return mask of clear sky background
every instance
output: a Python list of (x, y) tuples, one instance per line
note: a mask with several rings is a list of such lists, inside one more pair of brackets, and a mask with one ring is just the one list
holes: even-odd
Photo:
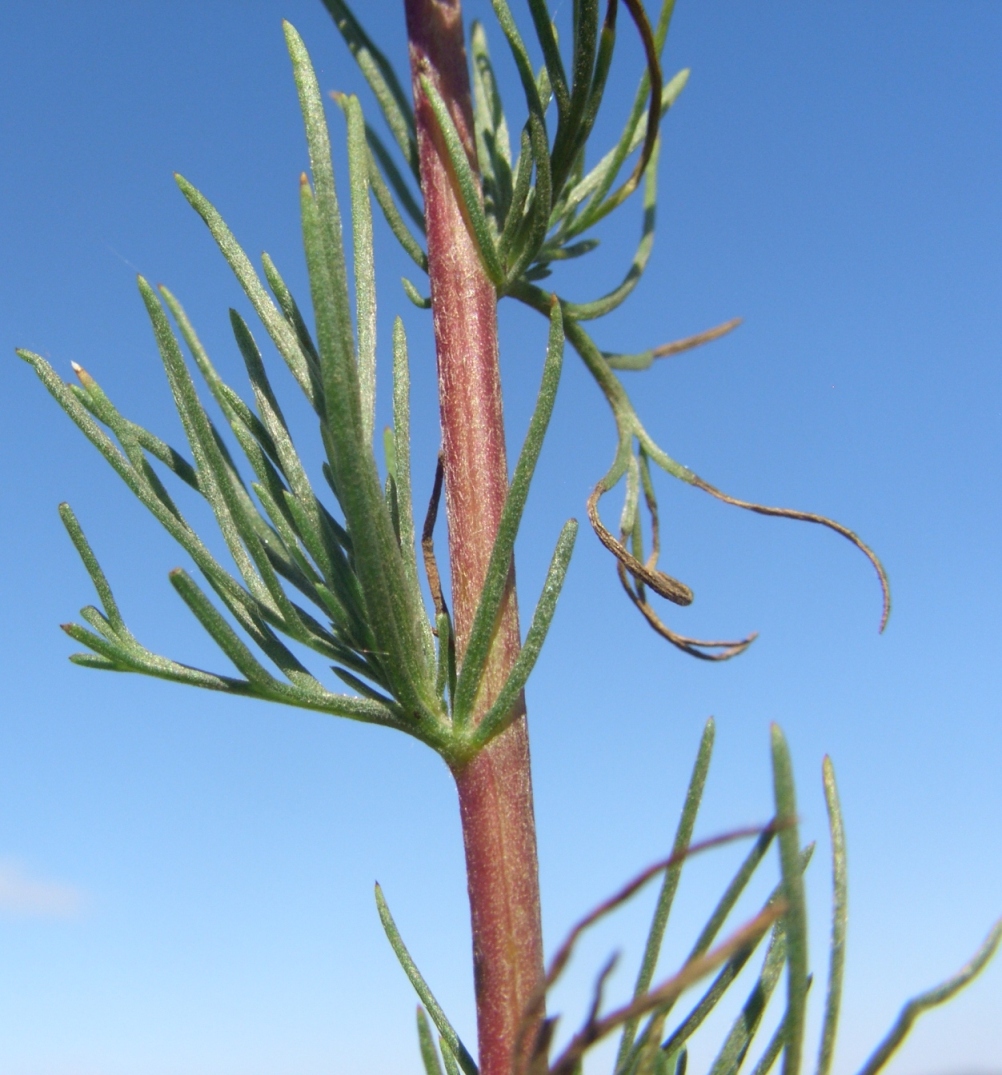
[[(668, 847), (703, 721), (715, 714), (719, 740), (698, 835), (769, 817), (768, 722), (784, 725), (797, 765), (804, 838), (820, 841), (810, 873), (815, 1021), (823, 989), (829, 879), (820, 765), (826, 751), (836, 760), (850, 844), (851, 925), (838, 1075), (854, 1072), (907, 998), (963, 964), (1002, 909), (1002, 724), (1000, 718), (1002, 359), (1002, 7), (991, 2), (807, 5), (680, 0), (664, 62), (668, 73), (691, 66), (692, 80), (664, 127), (659, 235), (651, 268), (629, 304), (596, 331), (605, 347), (636, 350), (742, 315), (746, 324), (727, 340), (627, 379), (650, 431), (670, 453), (731, 494), (830, 514), (856, 529), (885, 558), (896, 602), (887, 634), (878, 638), (879, 595), (872, 569), (843, 539), (814, 527), (744, 514), (659, 476), (667, 567), (696, 590), (695, 606), (666, 613), (678, 630), (715, 637), (762, 632), (749, 653), (723, 667), (693, 662), (654, 637), (620, 592), (611, 561), (586, 527), (529, 698), (548, 948), (585, 911)], [(265, 249), (304, 294), (295, 187), (307, 160), (279, 20), (287, 16), (305, 36), (325, 88), (358, 89), (361, 81), (319, 0), (75, 4), (41, 1), (0, 7), (0, 399), (0, 677), (0, 1069), (7, 1075), (255, 1075), (417, 1072), (412, 993), (382, 936), (371, 897), (378, 878), (420, 965), (466, 1037), (474, 1040), (466, 901), (455, 796), (443, 765), (420, 745), (384, 731), (147, 680), (90, 673), (65, 661), (74, 646), (57, 629), (94, 595), (55, 512), (61, 499), (74, 504), (137, 636), (174, 657), (225, 670), (165, 579), (183, 557), (13, 355), (14, 345), (40, 350), (69, 378), (71, 359), (90, 369), (126, 413), (178, 443), (182, 439), (133, 279), (137, 269), (179, 294), (219, 366), (240, 378), (225, 310), (248, 305), (170, 175), (178, 169), (213, 199), (249, 251)], [(571, 352), (518, 554), (523, 607), (533, 603), (560, 524), (575, 514), (612, 457), (613, 432), (605, 404)], [(1002, 1072), (1002, 960), (951, 1007), (927, 1016), (889, 1070), (896, 1075), (963, 1075)], [(397, 282), (408, 264), (380, 230), (381, 358), (393, 314), (407, 318), (414, 363), (417, 495), (428, 495), (437, 441), (429, 316), (409, 306)], [(504, 308), (503, 368), (511, 442), (522, 437), (542, 363), (545, 327), (536, 315)], [(684, 880), (663, 969), (678, 961), (741, 852), (734, 848), (695, 864)], [(640, 947), (643, 907), (618, 919), (584, 951), (556, 1004), (575, 1020), (589, 980), (610, 948), (623, 947), (625, 991)], [(604, 232), (605, 244), (562, 285), (571, 297), (592, 297), (619, 282), (640, 227), (635, 207)], [(596, 146), (610, 142), (637, 54), (624, 16), (622, 55)], [(403, 63), (400, 4), (369, 0), (359, 14)], [(698, 1071), (714, 1053), (709, 1040), (694, 1048)]]

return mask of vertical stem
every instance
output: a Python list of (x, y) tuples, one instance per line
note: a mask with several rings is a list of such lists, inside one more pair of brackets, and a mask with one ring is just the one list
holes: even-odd
[[(459, 205), (432, 111), (420, 88), (419, 75), (432, 79), (451, 112), (474, 168), (476, 160), (469, 81), (459, 0), (405, 0), (426, 224), (440, 399), (455, 638), (458, 658), (462, 659), (508, 488), (498, 355), (496, 293), (484, 270)], [(524, 700), (519, 700), (519, 718), (472, 761), (455, 772), (466, 855), (473, 938), (480, 1069), (483, 1075), (511, 1075), (514, 1045), (523, 1011), (544, 975), (534, 815)], [(491, 703), (516, 658), (520, 645), (514, 576), (512, 572), (478, 706), (479, 714)]]

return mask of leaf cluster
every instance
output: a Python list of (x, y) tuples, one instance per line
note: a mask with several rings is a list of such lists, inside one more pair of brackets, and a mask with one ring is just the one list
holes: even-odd
[[(619, 1042), (612, 1075), (685, 1075), (691, 1039), (732, 989), (758, 949), (765, 947), (758, 970), (708, 1071), (709, 1075), (768, 1075), (782, 1058), (782, 1075), (797, 1075), (803, 1067), (807, 1004), (813, 978), (808, 969), (808, 939), (804, 876), (815, 846), (799, 844), (796, 796), (789, 750), (782, 732), (775, 724), (770, 731), (775, 816), (767, 825), (734, 831), (695, 843), (692, 839), (710, 765), (716, 727), (711, 717), (703, 733), (669, 857), (649, 867), (576, 924), (550, 961), (545, 980), (526, 1008), (514, 1075), (582, 1075), (584, 1061), (593, 1046), (618, 1032)], [(566, 969), (581, 935), (660, 876), (661, 886), (631, 997), (616, 1008), (604, 1010), (604, 993), (619, 956), (612, 956), (597, 975), (585, 1020), (554, 1057), (554, 1039), (559, 1017), (545, 1015), (547, 994)], [(683, 868), (691, 857), (745, 837), (755, 840), (719, 899), (678, 971), (655, 984), (655, 975)], [(846, 843), (834, 767), (826, 756), (822, 772), (831, 846), (832, 906), (827, 982), (815, 1075), (830, 1075), (841, 1006), (848, 914)], [(426, 1075), (479, 1075), (476, 1066), (408, 952), (378, 886), (376, 900), (384, 930), (423, 1007), (418, 1008), (419, 1039)], [(878, 1075), (922, 1013), (948, 1000), (978, 975), (1002, 943), (1002, 923), (999, 919), (971, 960), (952, 978), (907, 1002), (896, 1022), (860, 1070), (859, 1075)], [(778, 850), (779, 881), (753, 916), (719, 939), (743, 894), (774, 846)], [(681, 1018), (671, 1016), (683, 993), (708, 978), (702, 994)], [(428, 1023), (428, 1015), (438, 1031), (443, 1073)], [(770, 1021), (775, 1027), (762, 1044), (756, 1040)], [(781, 1001), (781, 1010), (770, 1013), (773, 1000)]]
[[(231, 328), (251, 386), (249, 401), (220, 377), (176, 296), (139, 278), (139, 287), (188, 444), (189, 456), (123, 415), (91, 375), (74, 364), (79, 384), (65, 384), (41, 355), (20, 350), (52, 395), (143, 504), (193, 560), (220, 605), (181, 567), (169, 574), (175, 590), (240, 674), (236, 677), (188, 666), (151, 652), (128, 630), (97, 559), (69, 505), (60, 507), (62, 517), (103, 604), (81, 610), (84, 623), (63, 628), (89, 651), (71, 659), (93, 668), (144, 673), (201, 687), (266, 699), (396, 728), (432, 745), (452, 766), (460, 766), (506, 728), (547, 633), (573, 548), (577, 524), (571, 519), (560, 535), (520, 656), (495, 702), (474, 728), (471, 721), (512, 561), (514, 542), (559, 385), (564, 338), (560, 305), (552, 304), (550, 337), (537, 404), (514, 472), (467, 650), (458, 668), (449, 614), (442, 600), (429, 616), (420, 581), (411, 486), (407, 342), (399, 317), (393, 331), (393, 425), (384, 438), (385, 477), (381, 477), (374, 449), (376, 335), (371, 195), (375, 189), (364, 119), (357, 98), (345, 98), (354, 288), (349, 287), (344, 231), (332, 166), (330, 138), (320, 89), (304, 43), (288, 23), (286, 38), (304, 121), (311, 176), (300, 179), (300, 208), (314, 332), (269, 255), (262, 256), (263, 280), (212, 203), (184, 177), (176, 177), (180, 190), (205, 223), (297, 386), (312, 408), (320, 433), (326, 491), (315, 490), (296, 446), (254, 334), (238, 312), (230, 310)], [(184, 516), (159, 475), (157, 464), (208, 501), (237, 573), (222, 564)], [(354, 694), (334, 693), (306, 667), (290, 643), (323, 658)], [(224, 424), (210, 415), (182, 349), (182, 341)], [(224, 428), (243, 455), (239, 463)]]
[[(451, 115), (430, 78), (419, 78), (448, 155), (456, 193), (484, 268), (501, 297), (509, 296), (547, 316), (559, 304), (565, 338), (580, 356), (612, 410), (618, 434), (613, 462), (588, 499), (588, 517), (598, 537), (614, 556), (624, 591), (656, 632), (686, 653), (705, 660), (725, 660), (744, 651), (756, 635), (728, 641), (702, 640), (681, 635), (664, 623), (649, 600), (649, 591), (681, 607), (692, 603), (692, 589), (658, 568), (660, 545), (658, 506), (650, 465), (731, 505), (764, 514), (821, 524), (844, 536), (863, 552), (876, 569), (883, 594), (882, 631), (890, 611), (889, 582), (876, 555), (854, 532), (823, 515), (753, 503), (727, 495), (672, 458), (647, 432), (617, 372), (646, 370), (657, 359), (676, 355), (722, 337), (741, 322), (735, 318), (705, 332), (633, 354), (602, 351), (584, 325), (614, 311), (633, 293), (649, 262), (655, 234), (661, 120), (677, 101), (690, 75), (686, 68), (664, 83), (660, 63), (674, 8), (674, 0), (663, 0), (653, 26), (640, 0), (622, 0), (641, 40), (646, 63), (618, 140), (588, 168), (589, 142), (606, 89), (617, 38), (618, 0), (607, 0), (603, 17), (598, 0), (574, 0), (571, 51), (565, 64), (546, 0), (528, 0), (536, 41), (544, 62), (537, 71), (506, 0), (491, 0), (496, 20), (515, 65), (523, 93), (526, 118), (518, 130), (516, 153), (512, 148), (513, 125), (507, 117), (483, 25), (473, 23), (470, 40), (476, 161), (472, 163)], [(418, 266), (427, 272), (427, 256), (422, 245), (423, 219), (411, 183), (420, 183), (413, 112), (390, 61), (378, 50), (344, 0), (324, 0), (375, 96), (404, 164), (398, 168), (392, 151), (371, 127), (366, 127), (371, 180), (390, 229)], [(587, 255), (599, 245), (595, 227), (642, 188), (641, 229), (635, 253), (620, 283), (594, 299), (578, 302), (540, 286), (562, 262)], [(598, 511), (599, 499), (621, 482), (626, 486), (618, 536), (605, 527)], [(421, 307), (430, 305), (411, 281), (404, 279), (405, 293)], [(643, 510), (648, 516), (649, 549), (643, 527)]]

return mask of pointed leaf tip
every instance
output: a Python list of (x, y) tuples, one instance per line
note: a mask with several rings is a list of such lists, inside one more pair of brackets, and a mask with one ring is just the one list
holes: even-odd
[(85, 388), (89, 388), (95, 384), (94, 380), (84, 367), (72, 360), (70, 364), (72, 371)]

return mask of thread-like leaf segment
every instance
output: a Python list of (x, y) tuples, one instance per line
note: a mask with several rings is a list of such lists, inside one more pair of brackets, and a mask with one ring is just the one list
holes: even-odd
[(540, 390), (508, 492), (490, 557), (483, 587), (459, 673), (453, 718), (456, 726), (461, 728), (469, 722), (488, 658), (497, 620), (510, 574), (515, 540), (533, 476), (554, 406), (562, 367), (563, 345), (563, 323), (559, 304), (551, 308), (549, 337)]
[(784, 1050), (783, 1075), (799, 1075), (806, 1008), (808, 971), (806, 903), (798, 833), (796, 799), (791, 758), (783, 733), (774, 723), (771, 728), (773, 776), (783, 896), (786, 906), (783, 918), (787, 951), (787, 980), (786, 1035)]
[(303, 231), (320, 355), (325, 407), (322, 434), (349, 532), (366, 536), (354, 549), (356, 568), (363, 591), (369, 621), (386, 666), (395, 697), (411, 712), (439, 720), (433, 693), (433, 674), (425, 662), (419, 624), (419, 597), (409, 585), (380, 485), (370, 441), (366, 440), (359, 379), (354, 353), (339, 212), (332, 169), (329, 138), (319, 87), (302, 39), (288, 23), (284, 26), (303, 114), (315, 191), (305, 181), (300, 185)]
[(816, 1075), (829, 1075), (834, 1055), (842, 993), (845, 959), (845, 950), (848, 920), (848, 885), (846, 847), (843, 821), (833, 763), (827, 755), (824, 759), (822, 773), (831, 844), (832, 878), (832, 919), (830, 943), (828, 983)]
[(448, 1047), (453, 1057), (457, 1060), (465, 1075), (478, 1075), (477, 1065), (449, 1021), (414, 962), (398, 930), (380, 887), (377, 883), (375, 887), (375, 897), (379, 917), (390, 945), (400, 964), (418, 996)]
[[(651, 984), (660, 954), (671, 910), (684, 862), (681, 858), (677, 865), (666, 871), (647, 938), (639, 972), (634, 988), (634, 997), (646, 993)], [(715, 722), (712, 717), (705, 724), (672, 847), (672, 855), (680, 855), (690, 845), (697, 815), (700, 807), (711, 760), (715, 735)], [(614, 1070), (620, 1073), (633, 1045), (638, 1025), (638, 1020), (630, 1020), (624, 1026)]]
[(937, 986), (915, 997), (906, 1003), (894, 1025), (861, 1069), (858, 1075), (874, 1075), (882, 1069), (903, 1041), (918, 1018), (925, 1012), (948, 1001), (980, 974), (1002, 944), (1002, 918), (992, 928), (982, 944), (970, 961), (953, 976)]

